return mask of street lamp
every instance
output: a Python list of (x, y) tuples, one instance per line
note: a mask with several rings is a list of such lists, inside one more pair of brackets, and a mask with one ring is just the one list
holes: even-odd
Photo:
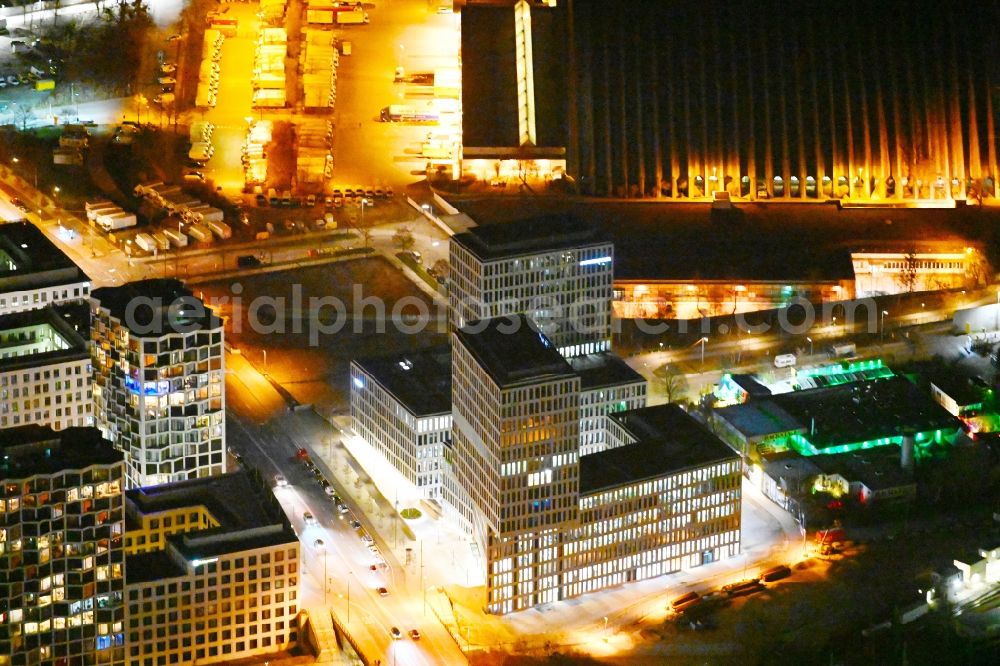
[(889, 313), (885, 310), (882, 310), (880, 320), (880, 344), (884, 344), (884, 318)]
[(706, 337), (702, 337), (694, 344), (701, 344), (701, 365), (704, 366), (705, 345), (709, 339)]
[[(37, 168), (32, 163), (33, 182), (36, 190), (38, 185), (37, 176)], [(14, 156), (12, 159), (12, 163), (17, 164), (21, 163), (18, 157)], [(1000, 294), (998, 294), (998, 301), (1000, 301)]]
[(811, 337), (807, 336), (806, 339), (809, 343), (810, 347), (810, 351), (809, 353), (811, 357), (813, 354), (813, 341)]
[(360, 208), (361, 212), (360, 219), (360, 224), (361, 228), (364, 228), (364, 215), (365, 207), (369, 205), (369, 200), (366, 198), (362, 198), (360, 201)]

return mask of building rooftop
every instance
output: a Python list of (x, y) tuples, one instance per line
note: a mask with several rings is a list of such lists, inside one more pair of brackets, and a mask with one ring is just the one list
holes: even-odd
[(675, 404), (666, 404), (610, 414), (609, 417), (623, 428), (635, 439), (635, 443), (580, 457), (580, 494), (587, 495), (713, 463), (738, 459), (738, 454), (704, 426)]
[(528, 318), (521, 314), (488, 320), (472, 321), (454, 333), (458, 341), (465, 346), (501, 389), (527, 383), (531, 383), (562, 376), (575, 376), (572, 368), (556, 349), (549, 339), (539, 332)]
[(760, 400), (716, 409), (715, 414), (748, 439), (803, 429), (804, 427), (800, 422), (780, 406), (769, 400)]
[(915, 484), (912, 473), (902, 468), (900, 446), (888, 446), (845, 453), (818, 455), (809, 458), (825, 475), (838, 474), (849, 482), (860, 482), (873, 492)]
[(483, 224), (469, 229), (452, 237), (452, 241), (464, 247), (481, 261), (487, 261), (552, 251), (610, 243), (607, 237), (599, 232), (595, 226), (568, 215), (544, 215), (498, 224)]
[(780, 407), (805, 428), (804, 436), (818, 452), (834, 446), (858, 443), (896, 436), (909, 431), (916, 433), (939, 430), (952, 432), (960, 428), (960, 422), (911, 382), (901, 377), (893, 377), (877, 381), (854, 383), (782, 394), (764, 399)]
[(126, 576), (128, 585), (141, 584), (185, 575), (187, 569), (168, 552), (164, 550), (157, 550), (144, 553), (126, 556)]
[(363, 359), (357, 359), (353, 361), (408, 410), (417, 417), (451, 413), (451, 349), (445, 345), (424, 350)]
[(929, 381), (940, 390), (953, 399), (960, 407), (984, 402), (984, 387), (976, 383), (974, 379), (958, 375), (937, 373), (929, 377)]
[(776, 481), (781, 482), (785, 490), (794, 491), (802, 483), (820, 474), (822, 470), (814, 463), (816, 456), (804, 457), (793, 451), (784, 451), (782, 452), (762, 456), (761, 465), (765, 474)]
[(123, 462), (123, 454), (115, 450), (110, 442), (104, 439), (97, 428), (69, 428), (57, 431), (45, 426), (32, 424), (0, 430), (0, 478), (23, 478), (35, 475), (55, 474), (63, 470), (82, 469), (92, 465), (108, 465)]
[(140, 516), (189, 507), (204, 506), (218, 522), (221, 529), (231, 532), (259, 528), (278, 523), (286, 523), (287, 519), (270, 490), (265, 484), (256, 482), (246, 471), (128, 490), (126, 494), (126, 526), (136, 527)]
[(580, 376), (581, 382), (580, 390), (591, 390), (600, 388), (645, 382), (643, 377), (615, 354), (608, 352), (577, 356), (567, 360), (574, 372)]
[(73, 309), (58, 309), (51, 305), (44, 308), (24, 311), (0, 316), (0, 372), (8, 372), (82, 359), (89, 358), (88, 341), (77, 332)]
[(90, 282), (86, 274), (57, 247), (33, 224), (24, 221), (0, 224), (0, 293), (4, 293), (81, 282)]
[(747, 393), (749, 397), (761, 397), (771, 395), (772, 391), (760, 382), (751, 374), (734, 374), (729, 376), (734, 384)]
[(521, 147), (518, 118), (518, 74), (514, 2), (508, 2), (505, 6), (468, 4), (462, 8), (461, 19), (463, 99), (476, 101), (463, 107), (463, 144), (467, 157), (514, 157), (517, 153), (495, 149), (521, 149), (526, 154), (541, 157), (563, 156), (567, 142), (566, 124), (567, 106), (565, 95), (549, 94), (554, 90), (565, 90), (567, 83), (565, 49), (566, 39), (566, 19), (563, 6), (552, 8), (534, 4), (531, 8), (531, 28), (532, 78), (534, 85), (534, 114), (536, 135), (533, 146)]
[(128, 283), (120, 286), (99, 288), (92, 292), (92, 298), (138, 336), (157, 336), (172, 332), (182, 333), (194, 330), (221, 328), (222, 322), (186, 287), (179, 280), (171, 279), (148, 279)]

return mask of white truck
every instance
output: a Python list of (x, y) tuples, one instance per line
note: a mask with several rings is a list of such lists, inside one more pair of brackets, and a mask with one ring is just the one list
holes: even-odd
[(136, 245), (145, 251), (151, 253), (155, 253), (159, 248), (154, 238), (150, 234), (144, 233), (138, 233), (134, 239)]
[(179, 248), (188, 246), (188, 236), (178, 229), (172, 229), (168, 228), (163, 230), (163, 235), (168, 238), (170, 243)]
[(106, 208), (116, 207), (112, 201), (106, 200), (98, 200), (100, 201), (88, 202), (85, 203), (85, 210), (86, 210), (88, 219), (92, 219), (91, 214), (92, 211)]
[(135, 215), (124, 211), (118, 212), (98, 217), (97, 222), (105, 231), (109, 231), (131, 227), (136, 225), (137, 219)]
[(228, 224), (221, 221), (212, 220), (206, 222), (206, 226), (217, 236), (221, 239), (228, 239), (232, 237), (232, 231)]
[(204, 203), (203, 205), (189, 209), (189, 213), (196, 214), (201, 222), (222, 222), (224, 219), (224, 213), (221, 209), (215, 208)]
[(341, 25), (352, 24), (366, 24), (370, 21), (368, 13), (359, 8), (353, 11), (342, 11), (337, 13), (337, 23)]
[(171, 242), (168, 236), (163, 232), (155, 232), (151, 235), (156, 243), (159, 250), (167, 250), (171, 247)]
[(196, 223), (189, 228), (188, 233), (191, 237), (198, 241), (207, 242), (211, 242), (213, 238), (211, 230), (206, 227)]
[(124, 212), (121, 208), (112, 204), (108, 204), (107, 206), (101, 208), (91, 209), (87, 210), (87, 217), (89, 221), (94, 222), (104, 215), (113, 214), (119, 212)]

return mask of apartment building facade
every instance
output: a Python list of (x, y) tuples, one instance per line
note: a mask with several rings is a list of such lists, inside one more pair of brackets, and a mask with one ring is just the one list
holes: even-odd
[(3, 430), (0, 434), (0, 655), (0, 665), (15, 666), (126, 665), (124, 627), (124, 553), (122, 548), (124, 471), (122, 456), (95, 428), (68, 428), (58, 432), (36, 424)]
[(222, 474), (225, 464), (225, 371), (223, 322), (178, 281), (153, 279), (95, 290), (92, 296), (92, 353), (95, 382), (93, 392), (96, 423), (103, 433), (126, 454), (126, 469), (129, 488)]
[(136, 666), (156, 666), (161, 663), (188, 665), (217, 663), (252, 658), (260, 659), (293, 647), (299, 636), (299, 540), (267, 484), (257, 476), (239, 473), (131, 490), (126, 493), (127, 558), (126, 607), (129, 663)]
[(83, 325), (76, 326), (53, 307), (49, 307), (0, 316), (0, 430), (31, 424), (49, 426), (57, 430), (70, 427), (83, 427), (93, 425), (89, 346), (85, 335), (89, 335)]

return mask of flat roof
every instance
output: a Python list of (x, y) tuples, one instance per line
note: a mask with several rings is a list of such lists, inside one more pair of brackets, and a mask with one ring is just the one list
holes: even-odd
[(800, 482), (821, 473), (821, 469), (814, 463), (816, 456), (805, 457), (793, 451), (783, 451), (779, 453), (762, 456), (761, 465), (766, 475), (775, 480), (783, 478)]
[(234, 532), (219, 528), (195, 532), (176, 533), (167, 538), (168, 542), (188, 563), (194, 560), (220, 556), (225, 554), (287, 544), (298, 544), (298, 537), (288, 522), (284, 524), (274, 524), (241, 532)]
[(983, 402), (983, 388), (975, 384), (973, 378), (942, 373), (935, 373), (929, 377), (929, 381), (940, 390), (956, 401), (961, 406)]
[(872, 491), (876, 491), (908, 485), (915, 483), (912, 473), (902, 468), (900, 446), (888, 446), (852, 452), (819, 455), (810, 457), (811, 461), (826, 474), (838, 474), (849, 481), (859, 481)]
[[(516, 36), (514, 2), (503, 5), (466, 4), (461, 10), (462, 92), (466, 103), (463, 109), (463, 146), (475, 148), (519, 148), (518, 66), (516, 54)], [(532, 77), (534, 85), (535, 142), (531, 148), (548, 147), (566, 148), (568, 137), (565, 123), (568, 107), (566, 96), (551, 91), (565, 90), (567, 85), (566, 34), (565, 8), (560, 4), (555, 8), (531, 4), (531, 23)]]
[(961, 423), (918, 387), (902, 377), (892, 377), (886, 379), (785, 393), (764, 399), (782, 408), (798, 422), (806, 427), (805, 437), (817, 449), (896, 436), (906, 431), (925, 432), (936, 430), (957, 430)]
[(429, 349), (383, 356), (358, 359), (352, 361), (371, 377), (409, 411), (417, 417), (451, 413), (451, 349), (447, 346), (437, 346)]
[(580, 475), (579, 487), (581, 495), (590, 494), (718, 462), (738, 459), (738, 454), (702, 424), (675, 404), (660, 405), (610, 414), (609, 416), (636, 439), (635, 443), (584, 456), (579, 459)]
[(126, 555), (126, 581), (129, 585), (146, 583), (186, 575), (186, 568), (178, 562), (166, 550), (156, 550), (138, 554)]
[(567, 360), (570, 366), (581, 379), (581, 390), (591, 390), (608, 387), (639, 383), (645, 383), (645, 379), (614, 353), (608, 352), (604, 352), (573, 357)]
[(807, 427), (786, 411), (779, 405), (769, 400), (760, 400), (716, 409), (714, 413), (747, 438), (759, 437), (774, 434), (799, 430)]
[(35, 424), (4, 429), (0, 438), (0, 478), (21, 478), (37, 475), (54, 474), (64, 470), (82, 469), (92, 465), (108, 465), (123, 462), (123, 453), (114, 449), (110, 441), (105, 440), (97, 428), (74, 427), (56, 431), (49, 427)]
[(464, 247), (482, 262), (533, 254), (606, 244), (611, 241), (593, 225), (570, 215), (540, 215), (500, 224), (490, 223), (475, 226), (452, 237), (452, 241)]
[(197, 506), (205, 506), (224, 531), (249, 530), (278, 523), (286, 523), (287, 519), (265, 482), (256, 483), (245, 470), (221, 475), (134, 489), (126, 491), (126, 520), (135, 526), (140, 516)]
[(747, 392), (748, 396), (754, 397), (767, 396), (772, 394), (771, 390), (761, 383), (751, 374), (734, 374), (730, 375), (733, 382), (742, 389)]
[[(58, 309), (50, 305), (44, 308), (29, 310), (0, 316), (0, 332), (40, 325), (46, 325), (52, 328), (55, 333), (69, 345), (67, 348), (0, 359), (0, 372), (8, 372), (34, 368), (59, 363), (89, 358), (88, 340), (84, 339), (74, 327), (79, 324), (74, 317), (73, 309)], [(23, 343), (28, 345), (30, 340)]]
[[(88, 282), (89, 278), (72, 260), (45, 236), (43, 232), (30, 222), (22, 221), (0, 224), (0, 292), (4, 293), (81, 282)], [(12, 269), (7, 268), (4, 259), (8, 259), (16, 266)]]
[[(181, 333), (199, 330), (220, 328), (223, 324), (202, 301), (194, 296), (191, 290), (175, 279), (147, 279), (113, 287), (104, 287), (92, 291), (91, 297), (139, 337), (157, 336), (173, 332)], [(130, 303), (133, 311), (129, 312)]]
[(455, 332), (456, 339), (466, 347), (499, 387), (503, 388), (561, 377), (576, 376), (571, 367), (547, 337), (542, 334), (526, 316), (519, 314), (490, 320), (472, 321)]

